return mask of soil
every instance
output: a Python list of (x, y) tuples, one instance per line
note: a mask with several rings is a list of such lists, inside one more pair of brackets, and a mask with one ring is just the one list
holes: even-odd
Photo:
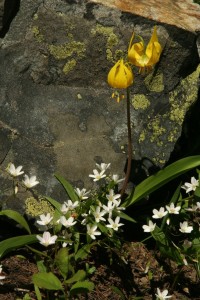
[[(167, 288), (172, 298), (169, 299), (187, 300), (190, 299), (196, 300), (200, 299), (200, 287), (195, 270), (190, 266), (184, 266), (180, 271), (173, 262), (163, 261), (159, 256), (155, 249), (148, 249), (144, 244), (136, 242), (126, 242), (119, 253), (112, 254), (94, 249), (91, 254), (90, 265), (94, 266), (97, 270), (91, 275), (90, 279), (95, 285), (95, 289), (87, 295), (80, 295), (75, 299), (86, 300), (131, 300), (142, 299), (146, 300), (155, 299), (156, 288), (158, 287), (162, 290)], [(1, 262), (3, 269), (3, 273), (6, 277), (0, 287), (0, 300), (16, 300), (23, 299), (24, 295), (28, 293), (32, 300), (37, 300), (31, 280), (32, 275), (37, 272), (37, 267), (32, 261), (31, 257), (14, 255), (4, 258)], [(52, 298), (51, 300), (56, 299), (56, 296)]]

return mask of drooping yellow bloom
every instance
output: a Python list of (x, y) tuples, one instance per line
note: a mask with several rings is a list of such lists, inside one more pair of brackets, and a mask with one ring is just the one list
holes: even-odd
[(120, 88), (118, 89), (130, 87), (129, 86), (133, 83), (133, 74), (131, 69), (130, 66), (125, 64), (123, 60), (124, 59), (120, 59), (110, 70), (108, 74), (108, 79), (107, 77), (108, 83), (109, 85), (114, 88)]
[(140, 67), (140, 71), (145, 70), (145, 68), (151, 68), (159, 61), (162, 50), (162, 48), (159, 42), (158, 41), (157, 32), (157, 28), (155, 25), (153, 33), (149, 42), (146, 48), (143, 40), (140, 36), (141, 41), (136, 43), (132, 44), (134, 37), (134, 32), (133, 34), (130, 41), (128, 51), (128, 58), (131, 63), (136, 66)]

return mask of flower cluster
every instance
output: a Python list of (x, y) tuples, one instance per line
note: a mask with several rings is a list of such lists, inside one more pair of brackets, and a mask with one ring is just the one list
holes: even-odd
[[(162, 48), (158, 40), (157, 33), (157, 27), (155, 26), (151, 37), (149, 42), (146, 47), (144, 41), (139, 35), (140, 42), (134, 43), (133, 42), (135, 36), (134, 32), (131, 38), (128, 49), (128, 62), (124, 62), (122, 58), (116, 62), (114, 66), (109, 71), (107, 80), (109, 85), (113, 88), (122, 89), (129, 88), (127, 87), (131, 86), (134, 80), (134, 76), (130, 64), (139, 67), (140, 72), (147, 70), (151, 70), (154, 65), (159, 61), (162, 50)], [(125, 95), (120, 95), (119, 91), (112, 94), (112, 98), (116, 98), (118, 103)]]
[[(14, 178), (15, 178), (25, 173), (24, 172), (22, 169), (24, 167), (20, 166), (16, 167), (15, 166), (13, 163), (9, 163), (8, 167), (6, 169), (9, 174)], [(37, 181), (36, 176), (29, 176), (25, 174), (24, 176), (24, 180), (22, 182), (23, 185), (28, 189), (32, 188), (38, 184), (39, 184), (39, 181)], [(15, 193), (19, 192), (18, 191), (17, 183), (15, 186)]]
[[(84, 187), (83, 189), (77, 188), (74, 189), (76, 196), (74, 199), (69, 199), (60, 204), (60, 208), (56, 215), (53, 216), (49, 213), (40, 215), (36, 222), (40, 226), (40, 230), (44, 230), (43, 235), (36, 235), (39, 242), (46, 247), (56, 243), (56, 241), (61, 241), (63, 247), (73, 243), (73, 235), (77, 229), (91, 238), (91, 240), (95, 240), (99, 236), (108, 234), (110, 236), (114, 234), (114, 232), (118, 231), (120, 227), (124, 225), (120, 220), (121, 211), (125, 208), (120, 206), (121, 202), (121, 195), (114, 191), (118, 183), (122, 181), (117, 174), (107, 175), (106, 172), (109, 168), (111, 164), (100, 163), (102, 164), (96, 164), (96, 169), (93, 170), (93, 174), (88, 175), (94, 182), (105, 181), (100, 191), (87, 191)], [(59, 230), (55, 229), (59, 227)]]

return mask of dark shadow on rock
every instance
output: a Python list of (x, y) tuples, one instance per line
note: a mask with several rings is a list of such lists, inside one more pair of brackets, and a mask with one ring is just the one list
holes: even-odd
[(9, 29), (11, 23), (14, 18), (19, 10), (20, 6), (20, 0), (5, 0), (4, 4), (4, 8), (2, 22), (2, 29), (0, 31), (0, 38), (3, 38), (5, 36)]

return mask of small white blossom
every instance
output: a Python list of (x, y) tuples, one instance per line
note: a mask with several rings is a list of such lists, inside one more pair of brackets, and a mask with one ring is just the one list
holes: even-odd
[(183, 186), (180, 187), (186, 190), (186, 193), (188, 193), (192, 191), (195, 191), (196, 189), (199, 185), (199, 180), (195, 179), (195, 177), (191, 177), (191, 183), (185, 182)]
[(113, 202), (109, 201), (108, 201), (107, 205), (108, 206), (104, 205), (103, 206), (104, 211), (107, 211), (105, 212), (109, 214), (109, 218), (113, 217), (112, 216), (112, 213), (115, 207), (115, 204)]
[(66, 201), (65, 201), (63, 205), (61, 207), (61, 212), (65, 214), (69, 211), (72, 210), (73, 210), (77, 207), (79, 206), (79, 202), (77, 201), (73, 202), (72, 200), (68, 200)]
[(44, 214), (40, 215), (40, 220), (35, 221), (40, 225), (44, 225), (44, 226), (49, 224), (53, 218), (50, 214), (50, 213), (45, 214), (47, 215)]
[(13, 163), (10, 163), (6, 169), (8, 173), (14, 177), (16, 177), (24, 173), (24, 171), (21, 171), (23, 167), (22, 166), (18, 166), (17, 169)]
[(99, 206), (97, 206), (95, 211), (92, 213), (95, 218), (95, 222), (99, 223), (101, 221), (106, 221), (106, 220), (103, 216), (105, 215), (106, 211), (102, 210), (103, 211), (100, 211), (101, 207)]
[(81, 201), (82, 200), (88, 199), (88, 194), (89, 196), (90, 191), (86, 191), (86, 189), (84, 188), (80, 190), (79, 188), (75, 188), (75, 191)]
[(192, 205), (191, 207), (187, 208), (184, 209), (187, 211), (192, 212), (196, 212), (198, 208), (196, 205)]
[(64, 248), (68, 245), (70, 245), (71, 247), (72, 243), (73, 242), (63, 242), (62, 247)]
[(155, 227), (156, 227), (156, 223), (153, 223), (150, 219), (149, 221), (149, 225), (143, 225), (142, 227), (145, 233), (146, 232), (150, 232), (154, 231)]
[(68, 228), (76, 224), (78, 222), (74, 221), (74, 218), (73, 217), (69, 217), (67, 220), (65, 216), (61, 216), (60, 218), (60, 222), (64, 227)]
[[(1, 286), (3, 283), (2, 281), (1, 283), (1, 280), (5, 279), (7, 277), (5, 276), (0, 275), (0, 282)], [(0, 274), (2, 273), (2, 265), (0, 265)]]
[(116, 211), (120, 212), (121, 210), (125, 210), (125, 207), (122, 207), (120, 206), (121, 200), (120, 198), (117, 202), (117, 199), (114, 204), (115, 207), (114, 207)]
[(111, 180), (113, 180), (115, 184), (117, 184), (125, 180), (123, 179), (125, 178), (119, 179), (119, 175), (118, 174), (114, 174), (111, 176)]
[(98, 181), (103, 178), (106, 177), (106, 174), (103, 174), (106, 172), (104, 170), (99, 172), (95, 169), (93, 170), (93, 174), (90, 174), (89, 177), (93, 178), (94, 183), (95, 182)]
[(118, 229), (119, 227), (125, 225), (122, 223), (118, 223), (120, 222), (120, 218), (118, 215), (115, 219), (115, 221), (114, 221), (110, 218), (109, 217), (108, 222), (111, 224), (106, 225), (106, 227), (111, 228), (116, 231), (118, 231)]
[(106, 195), (106, 197), (108, 200), (109, 201), (113, 202), (113, 203), (117, 202), (115, 201), (121, 197), (121, 195), (119, 194), (114, 194), (114, 190), (112, 188), (110, 191), (109, 189), (109, 194)]
[(200, 202), (198, 202), (196, 203), (197, 207), (197, 210), (200, 210)]
[(30, 179), (28, 175), (25, 175), (25, 178), (23, 182), (24, 184), (27, 188), (31, 188), (37, 185), (38, 183), (39, 185), (39, 181), (36, 180), (36, 176), (31, 176)]
[(170, 214), (179, 214), (179, 212), (181, 208), (180, 206), (175, 207), (174, 204), (175, 203), (170, 203), (170, 204), (168, 207), (166, 204), (166, 208)]
[(193, 228), (192, 226), (188, 226), (188, 222), (186, 221), (182, 222), (184, 223), (180, 223), (180, 227), (179, 231), (181, 231), (183, 233), (192, 233), (190, 232), (194, 229)]
[(155, 209), (153, 209), (153, 214), (152, 218), (156, 219), (163, 218), (168, 212), (163, 209), (165, 208), (161, 207), (159, 210)]
[(96, 230), (97, 228), (97, 226), (95, 225), (90, 226), (88, 223), (87, 228), (87, 233), (92, 239), (96, 239), (96, 235), (101, 235), (101, 232)]
[(157, 300), (165, 300), (170, 298), (173, 296), (167, 296), (168, 294), (168, 290), (164, 290), (162, 293), (161, 291), (158, 287), (157, 289), (157, 294), (155, 294)]
[(106, 163), (97, 164), (96, 162), (96, 164), (97, 168), (101, 171), (105, 171), (104, 172), (110, 167), (111, 163), (106, 164)]
[(40, 244), (44, 245), (46, 247), (52, 244), (55, 244), (55, 242), (58, 237), (56, 235), (52, 236), (51, 235), (49, 232), (44, 232), (42, 237), (38, 235), (35, 237), (39, 240)]

